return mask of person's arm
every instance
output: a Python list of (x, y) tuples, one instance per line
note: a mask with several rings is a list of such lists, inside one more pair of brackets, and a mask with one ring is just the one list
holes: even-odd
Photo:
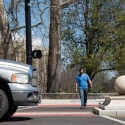
[(92, 81), (91, 80), (87, 81), (89, 82), (90, 87), (94, 86), (92, 85)]
[(78, 83), (76, 81), (76, 92), (78, 92)]

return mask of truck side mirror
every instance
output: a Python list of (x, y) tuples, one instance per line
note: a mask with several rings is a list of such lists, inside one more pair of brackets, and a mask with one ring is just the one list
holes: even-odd
[(33, 50), (32, 52), (32, 56), (34, 59), (38, 58), (42, 58), (42, 54), (41, 50)]

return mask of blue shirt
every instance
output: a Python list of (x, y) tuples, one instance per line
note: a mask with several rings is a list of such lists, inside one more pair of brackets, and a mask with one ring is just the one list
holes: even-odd
[(84, 73), (84, 74), (81, 75), (80, 73), (76, 78), (76, 83), (78, 83), (80, 89), (81, 88), (88, 88), (88, 82), (90, 79), (88, 75)]

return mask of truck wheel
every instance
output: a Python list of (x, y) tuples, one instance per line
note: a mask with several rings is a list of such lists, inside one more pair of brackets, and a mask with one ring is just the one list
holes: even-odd
[(7, 118), (11, 117), (16, 111), (18, 108), (18, 106), (10, 106), (4, 117)]
[(9, 107), (9, 103), (6, 93), (2, 90), (0, 88), (0, 119), (2, 119), (6, 113)]

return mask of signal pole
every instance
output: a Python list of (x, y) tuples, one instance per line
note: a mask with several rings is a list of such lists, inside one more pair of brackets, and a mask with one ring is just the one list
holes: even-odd
[(31, 20), (30, 5), (30, 0), (25, 0), (25, 17), (26, 31), (26, 63), (32, 65), (32, 43), (31, 28)]

